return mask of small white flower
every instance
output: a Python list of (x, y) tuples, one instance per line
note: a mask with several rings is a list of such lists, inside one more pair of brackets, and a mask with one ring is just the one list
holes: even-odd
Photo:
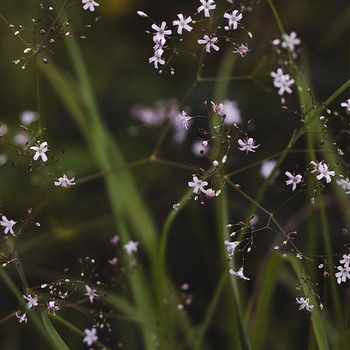
[(40, 156), (42, 160), (44, 162), (46, 162), (48, 160), (48, 156), (47, 158), (46, 153), (48, 150), (48, 144), (47, 142), (43, 142), (38, 146), (33, 146), (29, 148), (33, 150), (36, 152), (33, 157), (33, 158), (36, 162)]
[(34, 297), (30, 294), (26, 295), (23, 295), (24, 299), (28, 300), (27, 301), (27, 307), (28, 309), (32, 309), (33, 308), (34, 310), (37, 305), (38, 307), (38, 297), (35, 295)]
[(250, 280), (250, 278), (246, 277), (243, 272), (243, 267), (242, 267), (236, 272), (232, 269), (229, 270), (229, 273), (233, 276), (235, 276), (244, 280)]
[(346, 255), (343, 255), (343, 259), (339, 261), (341, 265), (342, 263), (344, 266), (345, 267), (349, 267), (350, 265), (350, 254)]
[(229, 100), (225, 100), (221, 103), (223, 103), (223, 111), (225, 116), (224, 123), (227, 125), (237, 124), (241, 123), (242, 119), (241, 116), (241, 112), (237, 106), (237, 102)]
[[(275, 159), (271, 159), (269, 160), (265, 160), (263, 161), (260, 169), (260, 173), (262, 177), (266, 179), (268, 177), (269, 177), (277, 162)], [(279, 170), (277, 170), (274, 175), (274, 177), (278, 175), (279, 174)]]
[(200, 13), (201, 11), (205, 11), (204, 12), (205, 17), (210, 17), (210, 12), (208, 11), (214, 10), (216, 7), (216, 5), (214, 1), (212, 0), (200, 0), (201, 5), (202, 4), (199, 8), (198, 6), (197, 12)]
[(316, 178), (319, 180), (323, 179), (324, 178), (326, 179), (326, 183), (330, 183), (331, 181), (331, 176), (335, 176), (335, 172), (328, 169), (328, 165), (324, 163), (319, 163), (318, 167), (319, 169), (319, 173)]
[(312, 311), (314, 307), (314, 305), (309, 304), (309, 299), (307, 298), (299, 297), (301, 298), (296, 298), (297, 303), (300, 304), (299, 310), (304, 309), (305, 309), (310, 312), (312, 312)]
[(25, 125), (29, 125), (38, 119), (38, 113), (34, 111), (28, 110), (26, 110), (20, 113), (20, 121)]
[(7, 234), (10, 232), (12, 234), (14, 234), (13, 226), (17, 223), (16, 222), (12, 220), (8, 220), (6, 216), (2, 216), (2, 220), (0, 221), (0, 225), (4, 227), (4, 233)]
[(82, 0), (82, 3), (86, 5), (83, 6), (84, 11), (85, 10), (89, 9), (92, 13), (95, 9), (94, 7), (97, 6), (95, 7), (99, 6), (99, 3), (98, 3), (93, 0)]
[(138, 251), (138, 248), (139, 242), (133, 241), (132, 240), (130, 241), (125, 245), (124, 244), (124, 249), (126, 250), (128, 255), (131, 255), (133, 251), (134, 252)]
[(228, 26), (234, 30), (236, 30), (238, 26), (239, 22), (242, 18), (242, 13), (238, 10), (234, 10), (231, 14), (227, 13), (224, 14), (223, 17), (229, 20)]
[(218, 42), (218, 38), (216, 37), (209, 37), (209, 36), (205, 34), (203, 38), (204, 39), (198, 39), (197, 42), (202, 45), (206, 45), (205, 48), (206, 52), (210, 53), (210, 49), (212, 48), (216, 51), (219, 51), (219, 47), (216, 45), (214, 45)]
[(152, 29), (155, 30), (154, 36), (154, 40), (161, 40), (161, 41), (166, 39), (166, 36), (168, 36), (172, 34), (172, 31), (166, 28), (167, 25), (165, 21), (163, 21), (160, 26), (155, 25), (157, 24), (152, 24)]
[(342, 282), (346, 282), (347, 279), (350, 279), (350, 266), (345, 266), (339, 265), (341, 266), (337, 266), (338, 271), (339, 270), (336, 274), (335, 272), (335, 276), (337, 279), (337, 283), (339, 284)]
[(98, 294), (96, 289), (94, 289), (87, 285), (85, 285), (85, 287), (86, 293), (84, 295), (88, 296), (91, 303), (93, 303), (93, 300), (97, 298), (98, 298)]
[(246, 53), (250, 51), (250, 49), (249, 49), (247, 44), (244, 45), (243, 43), (231, 52), (236, 53), (238, 53), (241, 57), (245, 57)]
[(22, 323), (27, 323), (28, 319), (27, 318), (26, 313), (25, 313), (21, 315), (19, 315), (16, 311), (16, 317), (17, 317), (19, 322)]
[(226, 113), (224, 113), (224, 108), (223, 103), (215, 104), (212, 100), (211, 102), (212, 108), (214, 113), (218, 114), (218, 115), (222, 116)]
[(193, 176), (193, 181), (189, 181), (188, 184), (189, 187), (193, 187), (193, 193), (198, 194), (199, 192), (200, 191), (204, 193), (206, 193), (206, 189), (204, 187), (209, 184), (208, 183), (207, 181), (203, 181), (202, 179), (198, 179), (198, 177), (197, 176)]
[(190, 16), (186, 18), (183, 14), (179, 14), (177, 15), (179, 19), (178, 20), (174, 20), (173, 23), (174, 26), (178, 26), (177, 33), (180, 35), (182, 35), (182, 30), (186, 30), (189, 32), (191, 32), (193, 28), (188, 24), (192, 22), (192, 20), (191, 16)]
[(346, 110), (349, 114), (350, 112), (350, 99), (349, 99), (346, 101), (341, 103), (341, 107), (347, 108), (346, 109)]
[(233, 255), (237, 246), (240, 242), (241, 241), (231, 242), (227, 240), (225, 240), (224, 243), (225, 244), (227, 249), (229, 253), (229, 254)]
[(52, 301), (48, 301), (47, 306), (47, 310), (48, 312), (52, 312), (53, 315), (57, 314), (56, 313), (56, 311), (60, 310), (60, 305), (57, 301), (53, 300)]
[(240, 151), (246, 151), (246, 154), (248, 154), (248, 152), (255, 152), (255, 149), (259, 147), (261, 145), (255, 145), (255, 141), (256, 142), (253, 138), (247, 138), (243, 140), (242, 139), (238, 139), (238, 143), (240, 147), (239, 148)]
[(349, 179), (339, 178), (341, 179), (337, 179), (336, 182), (339, 186), (341, 186), (343, 190), (350, 190), (350, 183)]
[(75, 178), (73, 177), (72, 179), (68, 179), (66, 175), (64, 173), (63, 177), (59, 177), (54, 183), (55, 186), (60, 186), (65, 187), (75, 185), (74, 180)]
[(288, 171), (286, 171), (285, 174), (289, 179), (290, 180), (286, 180), (286, 185), (292, 185), (292, 190), (293, 192), (296, 188), (296, 185), (300, 183), (302, 179), (302, 175), (298, 174), (297, 175), (293, 175)]
[(96, 328), (92, 328), (91, 330), (87, 329), (84, 330), (84, 331), (86, 335), (84, 339), (83, 338), (83, 342), (87, 343), (88, 346), (91, 346), (94, 342), (98, 340), (98, 338), (96, 334)]
[(178, 114), (178, 118), (180, 118), (180, 122), (181, 126), (185, 128), (187, 130), (189, 127), (189, 122), (191, 119), (191, 117), (187, 115), (185, 111), (182, 111), (182, 112)]
[(287, 48), (292, 52), (296, 51), (295, 50), (295, 45), (300, 45), (301, 41), (297, 37), (296, 33), (294, 31), (289, 34), (291, 35), (285, 34), (282, 35), (282, 40), (283, 40), (281, 45), (283, 48)]
[(155, 51), (153, 56), (149, 58), (149, 63), (151, 63), (153, 62), (155, 68), (158, 69), (158, 64), (164, 65), (165, 64), (165, 60), (162, 57), (162, 55), (164, 51), (163, 49), (159, 49)]
[(290, 78), (289, 74), (284, 74), (281, 68), (277, 68), (277, 72), (271, 72), (270, 74), (274, 79), (273, 83), (276, 88), (279, 88), (278, 94), (282, 96), (284, 92), (290, 93), (291, 95), (292, 91), (290, 87), (295, 82), (294, 79)]

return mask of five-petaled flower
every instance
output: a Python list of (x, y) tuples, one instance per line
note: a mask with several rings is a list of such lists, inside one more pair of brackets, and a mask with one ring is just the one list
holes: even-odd
[(349, 99), (346, 101), (341, 103), (341, 107), (347, 108), (346, 109), (346, 110), (349, 114), (350, 112), (350, 99)]
[(47, 155), (46, 157), (46, 153), (48, 150), (48, 144), (47, 142), (43, 142), (37, 146), (33, 146), (29, 148), (35, 151), (33, 158), (36, 162), (40, 156), (43, 162), (46, 162), (48, 159)]
[(47, 310), (48, 312), (52, 312), (53, 315), (56, 315), (56, 311), (60, 310), (60, 304), (55, 300), (50, 300), (52, 301), (48, 301), (47, 306)]
[(162, 55), (164, 51), (163, 49), (159, 49), (155, 51), (153, 56), (149, 58), (149, 63), (154, 63), (154, 66), (157, 70), (158, 68), (158, 64), (164, 65), (165, 64), (165, 60), (162, 57)]
[(28, 300), (27, 301), (27, 308), (29, 309), (33, 309), (31, 308), (35, 309), (36, 306), (38, 306), (38, 299), (37, 295), (33, 296), (30, 294), (26, 295), (23, 295), (24, 299)]
[(233, 276), (240, 278), (244, 280), (250, 280), (250, 278), (246, 277), (243, 272), (243, 267), (242, 267), (236, 272), (232, 269), (229, 270), (229, 273)]
[(208, 11), (214, 10), (216, 7), (216, 5), (214, 1), (212, 0), (200, 0), (200, 2), (202, 5), (198, 7), (197, 12), (200, 13), (201, 11), (205, 11), (204, 12), (205, 17), (210, 17), (210, 12)]
[(227, 13), (224, 14), (223, 17), (229, 20), (228, 26), (234, 30), (236, 30), (238, 26), (239, 22), (242, 18), (242, 13), (238, 10), (234, 10), (231, 14)]
[(188, 184), (189, 187), (193, 187), (193, 193), (198, 194), (199, 192), (200, 191), (204, 193), (206, 193), (206, 189), (204, 187), (209, 184), (208, 183), (207, 181), (203, 181), (202, 179), (198, 179), (198, 177), (194, 175), (193, 176), (193, 181), (189, 181)]
[(294, 31), (289, 34), (291, 35), (285, 34), (283, 34), (282, 37), (282, 41), (281, 46), (288, 49), (292, 52), (296, 51), (295, 50), (295, 45), (300, 45), (301, 42), (299, 38), (297, 38), (297, 35)]
[(170, 29), (166, 29), (166, 23), (164, 20), (159, 27), (155, 23), (151, 26), (153, 30), (157, 31), (154, 34), (154, 35), (153, 39), (156, 40), (164, 41), (166, 40), (166, 36), (171, 35), (172, 31)]
[(128, 255), (131, 255), (133, 251), (134, 252), (138, 251), (138, 248), (139, 242), (130, 240), (125, 246), (124, 244), (124, 249), (126, 250)]
[(206, 45), (205, 48), (206, 52), (210, 53), (210, 49), (212, 48), (217, 51), (219, 50), (219, 47), (216, 45), (214, 45), (218, 42), (218, 38), (216, 37), (209, 37), (209, 36), (205, 34), (203, 38), (204, 39), (198, 39), (197, 42), (202, 45), (202, 44)]
[(0, 225), (5, 228), (4, 231), (5, 234), (8, 234), (10, 232), (12, 234), (14, 234), (13, 226), (17, 223), (13, 220), (8, 220), (6, 216), (2, 216), (2, 220), (0, 221)]
[(243, 140), (242, 139), (238, 139), (238, 143), (240, 147), (239, 148), (240, 151), (246, 151), (246, 154), (248, 154), (248, 152), (255, 152), (255, 149), (259, 147), (261, 145), (255, 145), (255, 141), (256, 142), (253, 138), (247, 138)]
[(54, 183), (55, 186), (60, 186), (65, 187), (75, 185), (74, 178), (75, 180), (74, 176), (72, 179), (68, 179), (68, 178), (64, 173), (63, 177), (59, 177)]
[(212, 108), (214, 113), (216, 113), (221, 116), (223, 116), (225, 114), (224, 111), (224, 107), (223, 103), (215, 104), (212, 100), (211, 102)]
[(331, 176), (335, 176), (335, 172), (331, 170), (328, 169), (328, 165), (323, 162), (319, 163), (318, 164), (318, 171), (319, 173), (316, 178), (319, 180), (323, 179), (324, 178), (326, 179), (326, 183), (330, 183), (331, 181)]
[(83, 342), (87, 343), (88, 346), (91, 346), (94, 342), (98, 340), (98, 336), (96, 334), (96, 328), (92, 328), (91, 330), (87, 329), (84, 330), (84, 331), (86, 335), (84, 339), (83, 338)]
[(286, 171), (285, 174), (289, 179), (290, 180), (286, 180), (286, 185), (292, 185), (292, 190), (293, 192), (296, 188), (296, 185), (300, 183), (302, 180), (302, 175), (298, 174), (297, 175), (293, 175), (288, 171)]
[(296, 297), (296, 300), (298, 304), (300, 304), (299, 310), (304, 309), (305, 309), (310, 312), (312, 312), (314, 305), (312, 305), (309, 303), (309, 299), (307, 298), (299, 297), (301, 298)]
[(237, 47), (237, 48), (232, 51), (234, 53), (238, 53), (241, 57), (245, 57), (246, 53), (250, 51), (249, 47), (248, 49), (248, 44), (243, 44), (242, 42), (242, 44)]
[(97, 1), (91, 0), (82, 0), (82, 3), (85, 4), (83, 7), (84, 10), (90, 9), (88, 10), (93, 11), (96, 9), (93, 7), (97, 6), (95, 7), (99, 6), (99, 3), (95, 2)]
[(25, 313), (21, 315), (16, 312), (16, 317), (17, 317), (19, 322), (22, 323), (27, 323), (28, 319), (27, 318), (26, 313)]
[(87, 285), (85, 285), (85, 287), (86, 293), (84, 295), (88, 296), (91, 303), (93, 303), (93, 300), (97, 298), (98, 298), (98, 294), (96, 289), (94, 289)]
[(189, 32), (191, 32), (193, 28), (188, 24), (192, 22), (192, 20), (191, 16), (187, 17), (182, 15), (184, 14), (179, 14), (177, 15), (179, 19), (173, 21), (173, 26), (178, 26), (177, 33), (180, 35), (182, 35), (182, 31), (185, 30), (186, 30)]

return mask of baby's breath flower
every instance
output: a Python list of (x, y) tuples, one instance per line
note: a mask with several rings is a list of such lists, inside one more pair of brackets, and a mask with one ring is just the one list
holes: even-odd
[(193, 177), (193, 181), (188, 182), (188, 186), (191, 187), (193, 187), (193, 193), (198, 194), (201, 190), (201, 192), (206, 193), (206, 189), (204, 187), (209, 184), (208, 183), (207, 181), (203, 181), (202, 179), (198, 179), (198, 177), (194, 175)]
[(247, 138), (243, 140), (240, 139), (238, 140), (239, 148), (240, 151), (246, 151), (246, 154), (248, 154), (248, 152), (255, 152), (255, 149), (259, 147), (261, 145), (255, 145), (255, 141), (256, 142), (253, 138)]
[(160, 48), (159, 49), (154, 51), (154, 55), (153, 56), (149, 58), (149, 63), (151, 63), (153, 62), (155, 68), (158, 69), (158, 64), (164, 65), (165, 63), (165, 61), (162, 57), (163, 52), (164, 54), (164, 50)]
[(48, 144), (47, 142), (43, 142), (37, 146), (33, 146), (29, 148), (35, 151), (33, 158), (36, 162), (40, 156), (43, 162), (45, 162), (49, 159), (48, 158), (45, 153), (48, 151)]
[(297, 303), (300, 304), (299, 310), (304, 309), (305, 309), (310, 312), (312, 312), (312, 311), (314, 307), (314, 305), (309, 304), (309, 299), (307, 298), (299, 297), (301, 298), (296, 298)]
[(182, 30), (186, 30), (189, 32), (191, 32), (193, 28), (188, 24), (192, 22), (192, 20), (191, 16), (187, 17), (182, 14), (178, 14), (178, 20), (174, 20), (173, 23), (174, 26), (178, 26), (177, 33), (180, 35), (182, 35)]
[(198, 7), (197, 12), (199, 13), (202, 11), (204, 11), (204, 16), (206, 17), (210, 17), (210, 12), (208, 11), (214, 10), (216, 7), (216, 5), (214, 1), (212, 0), (200, 0), (200, 2), (202, 5)]
[(85, 10), (89, 9), (92, 13), (95, 9), (95, 7), (99, 6), (99, 3), (95, 2), (97, 1), (91, 0), (82, 0), (82, 3), (86, 5), (83, 6), (84, 11)]
[(243, 267), (242, 267), (236, 272), (232, 269), (229, 270), (229, 273), (233, 276), (235, 276), (244, 280), (250, 280), (250, 278), (246, 277), (243, 272)]
[(97, 290), (90, 287), (91, 286), (85, 285), (85, 287), (86, 293), (84, 295), (88, 296), (91, 303), (93, 303), (93, 300), (97, 298), (98, 298)]
[(234, 10), (231, 14), (227, 13), (224, 14), (223, 17), (229, 20), (228, 25), (228, 26), (234, 30), (236, 30), (238, 26), (239, 22), (242, 18), (242, 13), (238, 10)]
[(16, 222), (12, 220), (8, 220), (6, 216), (2, 216), (2, 221), (1, 219), (0, 224), (3, 228), (4, 226), (4, 233), (7, 234), (10, 232), (12, 234), (14, 234), (13, 226), (17, 223)]
[(182, 112), (178, 114), (178, 118), (180, 118), (180, 122), (181, 126), (182, 126), (186, 129), (190, 128), (189, 127), (189, 122), (191, 118), (189, 115), (188, 117), (185, 111), (182, 111)]
[(48, 300), (47, 306), (47, 310), (48, 312), (52, 312), (53, 315), (57, 314), (56, 313), (56, 311), (60, 310), (60, 305), (57, 301), (53, 300), (49, 301)]
[(75, 178), (73, 177), (72, 179), (68, 179), (68, 178), (64, 173), (63, 177), (59, 177), (54, 183), (55, 186), (60, 186), (65, 187), (75, 185), (74, 180)]
[(300, 45), (301, 41), (297, 37), (296, 33), (294, 31), (289, 34), (291, 35), (285, 34), (283, 34), (282, 37), (283, 41), (282, 41), (281, 45), (283, 48), (287, 48), (292, 52), (296, 51), (295, 50), (295, 45)]
[(16, 317), (17, 317), (19, 322), (22, 323), (27, 323), (28, 319), (27, 318), (26, 313), (25, 313), (21, 315), (19, 315), (16, 311)]
[(134, 252), (138, 251), (138, 248), (139, 242), (133, 241), (132, 240), (130, 241), (125, 245), (124, 244), (124, 249), (126, 250), (128, 255), (131, 255), (133, 251)]
[(23, 298), (27, 300), (27, 307), (28, 309), (32, 309), (33, 308), (34, 310), (37, 305), (38, 307), (38, 299), (37, 295), (33, 296), (30, 294), (26, 295), (23, 295)]
[(250, 49), (249, 49), (247, 44), (243, 44), (243, 43), (231, 52), (236, 53), (238, 53), (241, 57), (245, 57), (246, 53), (250, 51)]
[(84, 342), (89, 346), (90, 346), (95, 342), (98, 340), (98, 336), (96, 334), (96, 328), (92, 328), (91, 330), (87, 329), (84, 330), (84, 331), (86, 335), (82, 342)]
[(204, 39), (198, 39), (197, 42), (202, 45), (205, 45), (205, 48), (206, 52), (210, 53), (210, 48), (212, 48), (216, 51), (219, 51), (219, 47), (216, 45), (214, 45), (218, 42), (218, 38), (216, 37), (209, 37), (209, 36), (205, 34), (203, 38)]
[(289, 179), (290, 180), (286, 180), (286, 185), (292, 185), (292, 190), (293, 192), (296, 188), (296, 185), (300, 183), (302, 180), (302, 175), (298, 174), (297, 175), (293, 175), (288, 171), (286, 171), (285, 174)]
[(350, 99), (349, 99), (346, 101), (341, 103), (341, 107), (347, 108), (346, 109), (346, 110), (349, 114), (350, 112)]

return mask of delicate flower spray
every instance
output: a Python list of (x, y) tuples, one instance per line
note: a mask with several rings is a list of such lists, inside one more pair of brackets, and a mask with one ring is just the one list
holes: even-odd
[[(231, 186), (242, 195), (241, 186), (231, 180), (231, 175), (236, 171), (228, 172), (228, 166), (234, 150), (242, 151), (246, 157), (253, 156), (267, 148), (267, 144), (257, 142), (249, 131), (251, 124), (255, 125), (255, 121), (249, 120), (245, 123), (235, 101), (210, 101), (210, 104), (204, 99), (205, 113), (201, 114), (193, 113), (190, 107), (177, 113), (177, 118), (187, 135), (189, 130), (197, 129), (198, 140), (193, 142), (193, 154), (208, 161), (208, 168), (192, 166), (191, 178), (187, 183), (190, 195), (188, 199), (174, 204), (172, 209), (179, 210), (184, 203), (194, 199), (203, 205), (208, 200), (219, 196), (225, 186)], [(205, 26), (201, 24), (218, 17), (217, 3), (212, 0), (199, 0), (200, 4), (195, 15), (178, 13), (171, 29), (164, 20), (159, 26), (144, 12), (138, 11), (139, 16), (152, 20), (154, 55), (149, 60), (161, 74), (166, 66), (172, 75), (176, 72), (171, 63), (176, 56), (182, 53), (179, 46), (189, 33), (197, 33), (198, 27), (201, 27), (201, 36), (195, 40), (200, 47), (199, 52), (203, 57), (215, 55), (227, 44), (233, 45), (232, 54), (238, 54), (243, 58), (255, 50), (246, 43), (240, 43), (232, 37), (238, 29), (244, 29), (245, 14), (244, 7), (224, 12), (221, 18), (228, 22), (222, 25)], [(324, 161), (308, 160), (313, 169), (305, 168), (301, 171), (299, 165), (296, 170), (287, 169), (275, 160), (264, 159), (258, 163), (261, 165), (261, 176), (272, 184), (289, 186), (293, 197), (305, 191), (322, 191), (329, 188), (334, 177), (338, 178), (337, 182), (346, 192), (350, 193), (349, 181), (336, 173), (336, 165), (331, 166)], [(277, 96), (280, 96), (282, 104), (286, 103), (286, 95), (294, 95), (297, 89), (301, 90), (300, 81), (296, 78), (297, 64), (290, 60), (296, 60), (301, 52), (301, 42), (296, 31), (281, 34), (280, 39), (272, 39), (272, 47), (280, 59), (273, 70), (269, 73)], [(242, 265), (235, 269), (229, 268), (230, 275), (249, 282), (250, 278), (246, 276), (244, 269), (244, 256), (255, 248), (254, 238), (260, 231), (271, 230), (272, 223), (280, 227), (271, 212), (268, 224), (257, 229), (254, 222), (259, 220), (259, 216), (252, 216), (250, 220), (227, 225), (227, 227), (239, 226), (237, 230), (231, 233), (230, 237), (240, 236), (239, 240), (224, 240), (228, 253), (228, 261), (234, 260), (238, 256), (242, 256)], [(312, 313), (314, 309), (313, 301), (318, 299), (321, 310), (323, 306), (314, 284), (310, 279), (302, 276), (297, 284), (297, 289), (309, 290), (304, 297), (295, 297), (300, 309)], [(297, 231), (286, 232), (282, 229), (279, 233), (283, 238), (282, 244), (275, 246), (275, 250), (282, 250), (282, 256), (286, 257), (288, 251), (293, 252), (298, 259), (303, 260), (308, 256), (297, 249), (292, 240)], [(345, 282), (349, 277), (348, 265), (340, 265), (336, 274), (338, 283)], [(304, 123), (305, 117), (312, 111), (301, 108), (301, 113), (294, 112)], [(209, 128), (197, 128), (197, 119), (207, 120)], [(314, 106), (325, 110), (328, 115), (332, 112), (322, 102)], [(349, 100), (340, 104), (349, 113)], [(287, 105), (283, 105), (282, 112), (294, 113)], [(315, 205), (316, 199), (312, 196), (311, 205)], [(281, 172), (287, 177), (282, 181)], [(322, 117), (326, 121), (325, 128), (329, 119)], [(237, 110), (231, 113), (232, 107)], [(247, 32), (248, 38), (253, 36)], [(338, 155), (343, 153), (338, 149)], [(312, 96), (310, 90), (306, 89)], [(220, 146), (215, 145), (219, 142)]]

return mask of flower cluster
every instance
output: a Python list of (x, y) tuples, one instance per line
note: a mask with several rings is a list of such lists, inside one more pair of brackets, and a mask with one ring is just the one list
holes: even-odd
[(343, 259), (342, 259), (339, 261), (340, 265), (338, 266), (337, 267), (338, 272), (335, 273), (335, 277), (337, 278), (337, 283), (339, 284), (343, 282), (346, 282), (347, 279), (350, 279), (350, 254), (346, 255), (343, 255)]
[[(153, 63), (154, 67), (158, 70), (160, 65), (164, 66), (170, 62), (170, 58), (167, 63), (163, 56), (165, 50), (168, 49), (167, 42), (168, 39), (178, 39), (176, 36), (172, 37), (173, 33), (173, 30), (169, 29), (167, 23), (163, 20), (159, 26), (153, 21), (151, 27), (153, 31), (153, 55), (149, 59), (149, 63)], [(213, 32), (203, 28), (203, 38), (197, 39), (197, 43), (204, 46), (205, 52), (210, 53), (212, 49), (216, 51), (220, 49), (217, 43), (219, 42), (219, 38), (216, 33), (217, 29), (221, 27), (219, 25)], [(172, 23), (177, 35), (182, 36), (186, 32), (190, 32), (194, 29), (191, 25), (199, 22), (193, 20), (191, 16), (186, 16), (180, 12)], [(223, 18), (227, 19), (227, 24), (224, 28), (226, 32), (237, 29), (243, 16), (239, 10), (234, 10), (230, 13), (224, 13)], [(196, 16), (203, 13), (205, 18), (211, 18), (211, 12), (216, 9), (216, 4), (214, 0), (200, 0), (200, 5), (197, 9)], [(235, 46), (235, 48), (232, 52), (238, 54), (243, 57), (250, 51), (247, 44), (242, 44), (238, 45), (235, 40), (230, 40), (225, 33), (224, 38)], [(137, 11), (138, 15), (145, 18), (150, 18), (147, 14), (141, 11)], [(172, 53), (178, 52), (175, 48)], [(171, 72), (174, 72), (171, 67)]]
[(289, 93), (290, 94), (292, 93), (292, 89), (289, 87), (294, 84), (295, 80), (290, 78), (289, 74), (284, 74), (282, 68), (278, 68), (276, 72), (271, 72), (270, 74), (273, 78), (273, 85), (277, 88), (279, 89), (278, 94), (282, 96), (285, 92)]

